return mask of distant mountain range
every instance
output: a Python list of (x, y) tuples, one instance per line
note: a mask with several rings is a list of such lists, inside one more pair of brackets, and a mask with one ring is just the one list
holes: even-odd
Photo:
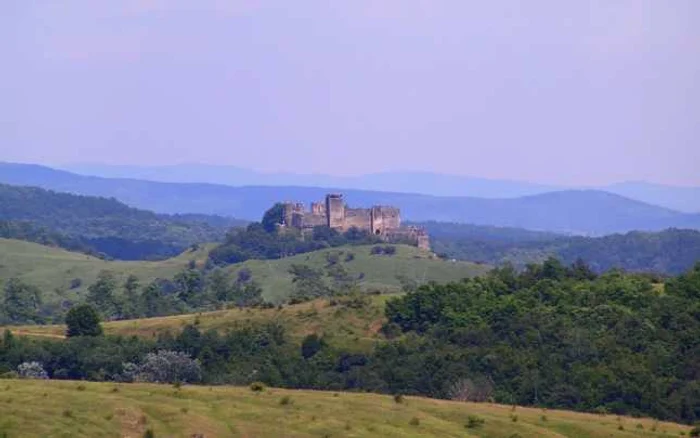
[(166, 182), (193, 183), (206, 183), (236, 186), (275, 186), (334, 187), (348, 189), (413, 193), (441, 196), (463, 196), (487, 198), (511, 198), (541, 194), (549, 192), (576, 189), (600, 190), (648, 203), (687, 213), (700, 213), (700, 187), (681, 187), (656, 184), (640, 181), (628, 182), (596, 187), (567, 187), (516, 181), (490, 179), (422, 172), (389, 172), (347, 177), (325, 175), (257, 172), (235, 166), (221, 165), (187, 164), (164, 166), (136, 166), (93, 164), (73, 164), (61, 168), (79, 174), (112, 178), (124, 178)]
[(131, 206), (168, 214), (183, 213), (213, 214), (257, 221), (264, 211), (277, 201), (290, 200), (308, 203), (322, 198), (328, 192), (340, 191), (344, 193), (349, 204), (355, 206), (386, 204), (400, 206), (404, 218), (414, 221), (438, 221), (467, 223), (586, 235), (598, 235), (635, 230), (655, 231), (671, 227), (700, 229), (700, 214), (688, 214), (634, 200), (600, 190), (567, 190), (514, 198), (493, 199), (473, 197), (443, 197), (420, 194), (317, 187), (279, 186), (257, 186), (235, 187), (215, 184), (193, 183), (168, 183), (131, 179), (109, 178), (80, 175), (39, 165), (0, 163), (0, 182), (9, 184), (37, 186), (49, 189), (87, 195), (113, 197)]

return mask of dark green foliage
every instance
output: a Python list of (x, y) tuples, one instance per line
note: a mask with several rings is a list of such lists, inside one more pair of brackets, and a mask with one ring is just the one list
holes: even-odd
[(265, 231), (269, 233), (273, 233), (277, 231), (277, 227), (283, 222), (284, 205), (280, 203), (276, 203), (269, 209), (264, 213), (261, 223)]
[(581, 266), (564, 267), (552, 260), (542, 265), (532, 265), (519, 275), (508, 269), (494, 271), (490, 276), (447, 285), (429, 285), (387, 304), (386, 314), (390, 324), (420, 335), (399, 340), (379, 348), (374, 361), (381, 363), (385, 379), (392, 390), (410, 389), (416, 392), (441, 397), (449, 386), (449, 375), (486, 375), (493, 381), (495, 400), (521, 404), (535, 404), (568, 409), (603, 410), (627, 414), (644, 413), (658, 417), (689, 421), (700, 419), (700, 348), (695, 348), (700, 332), (700, 263), (688, 273), (668, 281), (666, 293), (659, 293), (648, 277), (613, 271), (592, 279), (581, 279)]
[(696, 426), (689, 432), (689, 436), (692, 437), (700, 437), (700, 426)]
[(42, 302), (41, 291), (34, 286), (26, 284), (17, 278), (11, 278), (6, 283), (4, 289), (4, 298), (0, 304), (0, 320), (13, 324), (22, 323), (39, 323), (43, 321), (38, 312)]
[(98, 275), (97, 281), (88, 287), (88, 293), (85, 301), (99, 311), (102, 315), (108, 319), (120, 313), (120, 306), (115, 295), (117, 284), (114, 275), (108, 271), (101, 271)]
[(286, 229), (282, 232), (268, 232), (264, 225), (260, 223), (252, 223), (245, 229), (237, 229), (229, 233), (223, 243), (211, 251), (209, 256), (213, 263), (219, 265), (238, 263), (250, 259), (275, 259), (337, 246), (376, 243), (378, 239), (367, 232), (353, 228), (342, 234), (327, 227), (314, 227), (311, 239), (303, 237), (298, 230)]
[(325, 341), (316, 334), (310, 334), (303, 339), (301, 346), (301, 354), (304, 359), (309, 359), (316, 355), (320, 350), (326, 346)]
[(373, 255), (385, 255), (390, 256), (395, 254), (396, 252), (396, 247), (391, 245), (379, 246), (378, 244), (377, 246), (373, 246), (369, 252)]
[(465, 427), (471, 429), (482, 427), (485, 422), (484, 419), (475, 415), (471, 415), (468, 417), (467, 424), (466, 423)]
[(102, 334), (102, 329), (99, 315), (92, 306), (86, 304), (74, 307), (69, 310), (66, 316), (66, 321), (67, 329), (66, 336), (70, 337), (81, 336), (98, 336)]

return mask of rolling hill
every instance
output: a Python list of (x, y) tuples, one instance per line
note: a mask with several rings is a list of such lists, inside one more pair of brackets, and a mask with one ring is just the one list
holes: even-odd
[(555, 437), (675, 437), (689, 433), (691, 427), (643, 418), (620, 417), (480, 403), (465, 403), (405, 396), (402, 403), (396, 403), (391, 396), (370, 394), (293, 390), (270, 388), (259, 394), (247, 388), (187, 386), (178, 389), (168, 385), (96, 383), (92, 382), (7, 380), (0, 390), (0, 431), (11, 437), (143, 437), (149, 430), (154, 437), (215, 437), (224, 436), (265, 438), (290, 437), (462, 437), (466, 436), (528, 438), (548, 436)]
[[(465, 196), (489, 198), (511, 198), (572, 189), (568, 187), (517, 181), (483, 178), (427, 172), (386, 172), (344, 177), (313, 174), (269, 173), (258, 172), (234, 166), (197, 164), (184, 164), (164, 166), (138, 166), (95, 164), (71, 164), (61, 168), (79, 174), (115, 178), (127, 178), (166, 182), (198, 182), (238, 186), (259, 185), (288, 186), (335, 187), (347, 189), (416, 193), (437, 196)], [(695, 213), (700, 212), (700, 187), (671, 186), (640, 181), (629, 181), (591, 188), (605, 191), (643, 202), (685, 212)]]
[[(160, 261), (108, 261), (87, 255), (18, 240), (0, 239), (0, 278), (18, 277), (28, 283), (40, 287), (49, 301), (78, 298), (82, 296), (101, 270), (111, 270), (121, 284), (129, 274), (136, 275), (143, 284), (158, 278), (171, 278), (193, 261), (200, 267), (204, 265), (211, 245), (201, 247), (195, 250), (188, 250), (176, 257)], [(364, 274), (360, 285), (363, 289), (395, 292), (400, 290), (400, 277), (408, 278), (420, 283), (431, 281), (445, 282), (485, 273), (490, 267), (467, 262), (450, 262), (432, 258), (428, 253), (411, 246), (398, 245), (396, 254), (392, 256), (370, 255), (371, 246), (341, 247), (302, 254), (277, 260), (251, 260), (226, 267), (227, 272), (232, 276), (245, 267), (250, 270), (253, 278), (263, 288), (263, 296), (267, 301), (278, 302), (286, 299), (292, 288), (292, 277), (287, 271), (292, 264), (304, 264), (314, 268), (322, 268), (327, 262), (325, 254), (343, 252), (343, 256), (352, 253), (355, 259), (343, 264), (349, 273), (356, 276)], [(74, 279), (81, 279), (78, 287), (70, 288)]]
[(231, 226), (243, 224), (235, 219), (194, 215), (173, 216), (155, 213), (130, 207), (114, 199), (55, 192), (39, 188), (0, 184), (0, 220), (6, 223), (7, 237), (14, 237), (11, 230), (24, 228), (22, 223), (34, 228), (34, 232), (23, 234), (49, 238), (60, 243), (65, 240), (73, 245), (92, 249), (94, 253), (103, 253), (109, 257), (128, 260), (164, 258), (176, 255), (192, 244), (220, 240)]
[[(404, 218), (414, 221), (435, 220), (490, 225), (579, 234), (604, 234), (637, 230), (659, 230), (671, 227), (700, 229), (700, 214), (687, 214), (595, 190), (569, 190), (508, 199), (492, 199), (469, 197), (441, 197), (417, 194), (358, 190), (342, 190), (349, 204), (356, 206), (379, 204), (395, 205), (401, 208)], [(113, 197), (133, 207), (148, 209), (161, 213), (202, 213), (256, 220), (274, 203), (283, 200), (295, 200), (308, 203), (322, 198), (327, 192), (340, 190), (336, 188), (276, 186), (235, 187), (222, 185), (194, 183), (168, 183), (129, 179), (113, 179), (79, 175), (42, 166), (5, 163), (0, 165), (0, 182), (34, 186), (87, 195)]]

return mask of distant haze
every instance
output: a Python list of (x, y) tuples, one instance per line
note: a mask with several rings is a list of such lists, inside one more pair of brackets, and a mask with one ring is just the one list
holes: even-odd
[(221, 164), (268, 172), (312, 173), (336, 176), (403, 171), (415, 171), (523, 181), (557, 186), (600, 186), (634, 179), (673, 185), (700, 185), (700, 0), (627, 0), (578, 2), (544, 1), (451, 2), (441, 1), (258, 2), (244, 1), (124, 1), (114, 2), (7, 2), (0, 17), (0, 51), (3, 69), (0, 94), (0, 161), (36, 162), (54, 165), (84, 162), (133, 165), (163, 165), (181, 163)]

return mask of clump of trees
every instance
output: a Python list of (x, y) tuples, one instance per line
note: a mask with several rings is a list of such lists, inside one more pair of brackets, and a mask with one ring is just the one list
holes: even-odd
[(202, 375), (201, 365), (198, 359), (192, 359), (187, 353), (168, 350), (160, 350), (154, 353), (148, 353), (140, 364), (136, 364), (129, 362), (123, 365), (124, 370), (123, 377), (125, 381), (134, 382), (163, 383), (196, 383), (201, 381)]

